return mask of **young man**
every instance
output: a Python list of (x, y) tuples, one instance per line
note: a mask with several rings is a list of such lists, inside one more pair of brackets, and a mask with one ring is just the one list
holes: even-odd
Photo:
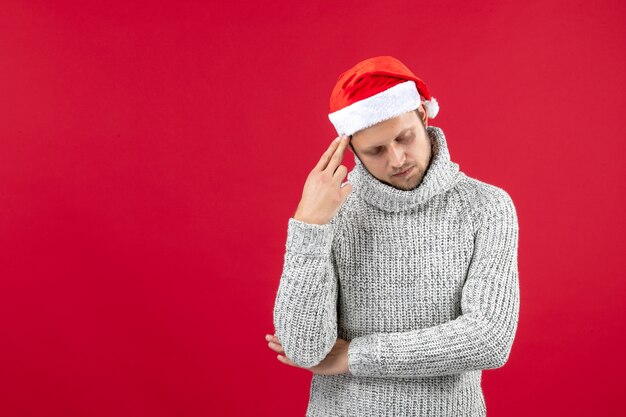
[[(486, 416), (486, 408), (481, 386), (481, 370), (499, 368), (507, 362), (516, 332), (519, 312), (518, 251), (518, 225), (515, 207), (507, 191), (465, 175), (451, 159), (442, 129), (427, 124), (440, 109), (424, 83), (394, 57), (384, 56), (364, 60), (342, 74), (332, 92), (329, 118), (340, 136), (329, 147), (308, 176), (297, 211), (288, 222), (285, 261), (273, 309), (275, 334), (265, 336), (281, 362), (313, 371), (307, 416)], [(350, 137), (356, 165), (342, 185), (348, 169), (340, 164)]]

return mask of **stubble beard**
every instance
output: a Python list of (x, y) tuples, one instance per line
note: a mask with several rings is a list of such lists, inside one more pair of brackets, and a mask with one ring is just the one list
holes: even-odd
[[(387, 184), (397, 189), (404, 191), (411, 191), (415, 189), (420, 186), (426, 174), (432, 163), (432, 161), (437, 151), (437, 144), (428, 133), (426, 130), (426, 133), (431, 143), (431, 151), (429, 161), (427, 166), (425, 170), (418, 173), (415, 178), (415, 184), (404, 185), (399, 185), (388, 183)], [(419, 167), (415, 166), (416, 169), (419, 170)]]

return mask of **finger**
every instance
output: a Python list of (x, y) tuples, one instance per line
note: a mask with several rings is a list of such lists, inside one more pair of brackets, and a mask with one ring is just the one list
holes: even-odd
[(341, 192), (342, 201), (345, 201), (352, 190), (352, 185), (349, 183), (347, 182), (343, 184), (342, 183), (340, 192)]
[(347, 174), (347, 167), (343, 165), (339, 165), (335, 171), (333, 175), (333, 180), (336, 184), (340, 184)]
[(324, 153), (314, 168), (314, 170), (321, 171), (325, 169), (330, 159), (334, 152), (337, 148), (340, 143), (339, 139), (342, 137), (340, 136), (333, 140), (328, 148)]
[(268, 345), (270, 348), (278, 353), (282, 353), (283, 354), (285, 353), (283, 348), (282, 347), (282, 346), (272, 342), (268, 342)]
[(329, 161), (340, 142), (341, 135), (333, 140), (328, 148), (324, 153), (316, 165), (313, 170), (321, 171), (325, 169)]
[(286, 357), (286, 356), (281, 355), (277, 355), (277, 359), (281, 361), (283, 363), (294, 367), (298, 367), (299, 369), (299, 366), (297, 365)]
[(341, 163), (342, 162), (344, 153), (348, 142), (347, 138), (343, 138), (340, 142), (329, 161), (325, 169), (326, 170), (333, 174)]

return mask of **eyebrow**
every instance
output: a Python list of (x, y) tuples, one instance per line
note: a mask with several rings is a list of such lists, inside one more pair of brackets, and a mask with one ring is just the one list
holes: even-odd
[[(407, 127), (398, 134), (395, 139), (396, 139), (404, 135), (409, 131), (413, 129), (413, 127)], [(376, 145), (368, 147), (364, 150), (373, 150), (379, 147), (381, 145)]]

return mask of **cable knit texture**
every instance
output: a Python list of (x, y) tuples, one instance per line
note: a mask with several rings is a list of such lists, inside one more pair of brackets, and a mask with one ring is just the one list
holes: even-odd
[(273, 311), (275, 330), (287, 357), (300, 366), (310, 368), (323, 360), (339, 338), (350, 341), (348, 353), (349, 373), (334, 375), (313, 374), (306, 416), (425, 416), (486, 416), (486, 408), (481, 386), (481, 370), (501, 367), (507, 362), (517, 328), (519, 311), (518, 250), (518, 225), (516, 211), (510, 196), (503, 189), (466, 176), (451, 159), (444, 134), (440, 128), (430, 125), (426, 130), (433, 143), (433, 156), (421, 184), (411, 191), (400, 190), (381, 182), (371, 175), (357, 158), (355, 167), (347, 176), (354, 189), (330, 223), (322, 225), (304, 223), (293, 218), (288, 219), (284, 264)]

